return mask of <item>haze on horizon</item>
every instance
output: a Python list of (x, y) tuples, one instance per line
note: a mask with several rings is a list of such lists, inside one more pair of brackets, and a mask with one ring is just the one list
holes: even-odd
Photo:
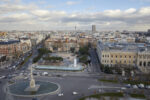
[(145, 31), (150, 28), (150, 0), (108, 0), (110, 1), (102, 0), (0, 0), (0, 30), (58, 30), (69, 30), (73, 29), (76, 25), (78, 30), (79, 29), (83, 30), (90, 29), (93, 24), (97, 26), (97, 30), (126, 30)]

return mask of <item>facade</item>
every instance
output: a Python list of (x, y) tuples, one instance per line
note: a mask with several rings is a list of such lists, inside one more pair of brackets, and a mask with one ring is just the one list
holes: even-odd
[(74, 48), (76, 52), (77, 51), (79, 50), (79, 46), (76, 40), (62, 39), (54, 38), (50, 38), (46, 40), (45, 43), (45, 47), (52, 51), (53, 52), (66, 52), (71, 50), (71, 48)]
[(4, 55), (8, 57), (20, 56), (21, 55), (31, 50), (31, 42), (27, 39), (23, 38), (18, 40), (2, 41), (0, 43), (0, 54)]
[(13, 40), (15, 41), (4, 41), (0, 42), (0, 54), (8, 56), (12, 56), (16, 54), (18, 51), (19, 53), (21, 49), (20, 48), (20, 42), (17, 40)]
[(20, 47), (23, 54), (31, 50), (32, 44), (31, 45), (31, 40), (27, 38), (20, 38)]
[(122, 66), (133, 66), (137, 67), (143, 71), (143, 72), (150, 71), (150, 70), (144, 70), (146, 69), (150, 69), (150, 51), (144, 49), (147, 48), (149, 48), (143, 43), (138, 44), (136, 43), (132, 43), (128, 44), (124, 43), (106, 43), (98, 42), (97, 47), (97, 51), (98, 57), (101, 63), (102, 64), (106, 66), (108, 66), (112, 67), (117, 65)]

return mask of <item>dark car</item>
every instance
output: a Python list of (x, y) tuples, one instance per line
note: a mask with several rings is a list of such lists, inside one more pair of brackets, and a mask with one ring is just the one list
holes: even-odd
[(39, 100), (36, 98), (32, 98), (32, 100)]

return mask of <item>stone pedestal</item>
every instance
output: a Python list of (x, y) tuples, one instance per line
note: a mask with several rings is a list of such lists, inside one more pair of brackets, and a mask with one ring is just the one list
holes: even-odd
[(35, 87), (30, 87), (30, 86), (25, 89), (24, 91), (33, 92), (39, 91), (38, 90), (40, 86), (41, 85), (36, 84), (38, 85), (35, 85)]

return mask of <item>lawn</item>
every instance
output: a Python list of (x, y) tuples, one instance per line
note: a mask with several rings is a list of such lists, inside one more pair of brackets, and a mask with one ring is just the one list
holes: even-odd
[(145, 95), (143, 94), (130, 94), (131, 97), (136, 98), (145, 98)]

